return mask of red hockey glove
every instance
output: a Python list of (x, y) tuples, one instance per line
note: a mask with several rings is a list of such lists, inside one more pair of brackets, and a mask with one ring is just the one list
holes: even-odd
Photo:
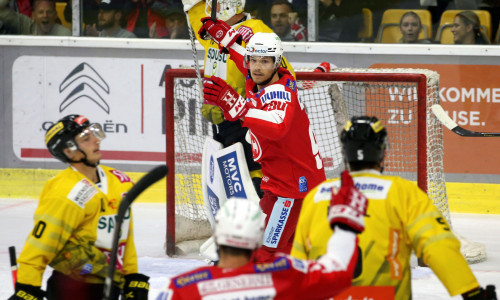
[(366, 213), (368, 203), (368, 199), (354, 186), (353, 180), (348, 171), (343, 171), (341, 175), (341, 187), (336, 195), (332, 190), (332, 198), (330, 204), (328, 215), (328, 219), (331, 227), (333, 230), (335, 225), (339, 226), (344, 229), (353, 231), (356, 233), (360, 233), (364, 231), (364, 217)]
[(322, 62), (318, 67), (317, 66), (313, 72), (330, 72), (331, 66), (330, 68), (330, 63), (326, 62)]
[(484, 289), (480, 287), (472, 290), (463, 294), (462, 295), (464, 300), (497, 300), (497, 296), (495, 290), (495, 286), (493, 285), (488, 285), (487, 284), (486, 289)]
[(242, 97), (230, 86), (223, 80), (217, 77), (213, 76), (208, 80), (204, 80), (204, 87), (203, 91), (205, 100), (210, 103), (214, 103), (221, 108), (223, 112), (226, 119), (230, 121), (234, 121), (239, 119), (245, 116), (248, 111), (248, 102)]
[(201, 22), (204, 24), (198, 33), (201, 39), (206, 39), (207, 34), (222, 47), (228, 49), (236, 42), (241, 43), (242, 39), (242, 35), (232, 28), (223, 21), (219, 20), (214, 21), (209, 17), (201, 18)]

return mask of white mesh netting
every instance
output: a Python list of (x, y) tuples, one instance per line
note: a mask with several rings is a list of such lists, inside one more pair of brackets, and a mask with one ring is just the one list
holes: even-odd
[[(423, 172), (426, 179), (427, 193), (449, 222), (450, 221), (443, 166), (443, 137), (442, 126), (432, 114), (430, 108), (432, 104), (439, 103), (439, 76), (435, 71), (415, 69), (369, 69), (337, 68), (328, 73), (349, 73), (348, 80), (312, 80), (307, 76), (313, 72), (296, 72), (300, 99), (305, 105), (317, 139), (324, 162), (327, 178), (337, 177), (344, 168), (339, 138), (339, 133), (345, 122), (354, 115), (375, 115), (387, 126), (389, 140), (389, 150), (385, 160), (385, 173), (399, 176), (417, 182), (418, 172)], [(211, 125), (200, 116), (201, 100), (199, 86), (192, 71), (193, 78), (179, 78), (174, 81), (176, 188), (175, 194), (176, 210), (176, 241), (199, 238), (210, 235), (210, 227), (205, 212), (201, 190), (201, 154), (205, 137), (212, 134)], [(398, 77), (398, 74), (422, 74), (426, 76), (427, 87), (423, 96), (419, 99), (416, 82), (385, 81), (385, 75)], [(426, 168), (417, 166), (417, 141), (418, 131), (426, 131), (427, 137), (422, 145), (426, 148)], [(425, 103), (426, 118), (425, 126), (419, 128), (417, 120), (417, 107), (419, 102)], [(381, 81), (368, 81), (356, 74), (379, 73)], [(187, 223), (197, 225), (181, 232)], [(209, 232), (201, 232), (196, 228), (206, 227)]]

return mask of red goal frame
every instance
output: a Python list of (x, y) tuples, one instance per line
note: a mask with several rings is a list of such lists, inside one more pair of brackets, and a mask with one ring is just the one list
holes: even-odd
[[(297, 80), (322, 81), (352, 81), (375, 82), (410, 82), (416, 84), (417, 94), (418, 99), (417, 114), (417, 182), (418, 186), (427, 193), (427, 182), (427, 124), (426, 120), (427, 114), (426, 100), (427, 94), (427, 79), (424, 74), (410, 73), (369, 73), (369, 68), (366, 73), (348, 72), (339, 72), (319, 73), (313, 72), (296, 72), (296, 76)], [(169, 169), (166, 181), (167, 196), (166, 203), (167, 228), (166, 233), (166, 254), (170, 256), (175, 255), (175, 164), (176, 156), (175, 152), (174, 121), (174, 78), (196, 78), (197, 76), (194, 69), (170, 69), (165, 72), (165, 120), (166, 142), (166, 162)]]

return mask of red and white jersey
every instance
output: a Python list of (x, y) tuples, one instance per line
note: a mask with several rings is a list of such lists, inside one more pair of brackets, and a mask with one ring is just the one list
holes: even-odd
[(296, 80), (285, 68), (279, 68), (280, 77), (278, 81), (257, 92), (255, 83), (248, 77), (246, 84), (247, 98), (255, 108), (250, 108), (241, 125), (249, 128), (248, 133), (252, 147), (254, 160), (262, 165), (263, 176), (261, 186), (262, 190), (268, 190), (279, 196), (298, 199), (303, 197), (311, 190), (326, 179), (322, 160), (317, 143), (304, 106), (298, 99)]
[(289, 256), (279, 256), (273, 262), (257, 264), (249, 263), (241, 267), (233, 269), (226, 269), (215, 266), (202, 267), (175, 277), (171, 278), (167, 286), (168, 290), (160, 294), (156, 300), (205, 299), (310, 299), (325, 299), (336, 295), (350, 286), (357, 259), (357, 237), (353, 232), (337, 230), (331, 237), (328, 252), (317, 261), (309, 261), (296, 259)]

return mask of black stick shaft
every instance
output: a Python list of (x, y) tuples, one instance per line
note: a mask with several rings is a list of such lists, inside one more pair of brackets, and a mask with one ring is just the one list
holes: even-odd
[(132, 203), (143, 191), (156, 182), (166, 176), (168, 170), (167, 166), (163, 165), (155, 168), (144, 176), (135, 184), (121, 201), (116, 218), (115, 231), (114, 230), (112, 249), (110, 256), (110, 260), (108, 268), (108, 273), (104, 285), (104, 300), (110, 299), (112, 285), (117, 257), (118, 245), (121, 228), (125, 214)]
[(211, 11), (211, 19), (215, 22), (217, 19), (216, 15), (217, 13), (217, 0), (212, 0)]

